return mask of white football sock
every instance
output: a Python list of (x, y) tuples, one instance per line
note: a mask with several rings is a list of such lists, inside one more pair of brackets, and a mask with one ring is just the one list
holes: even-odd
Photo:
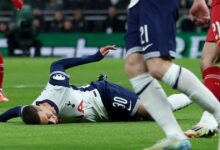
[(167, 98), (169, 103), (170, 104), (173, 111), (175, 111), (183, 108), (191, 104), (193, 102), (184, 94), (174, 94), (172, 95), (171, 95)]
[(141, 75), (130, 79), (130, 81), (135, 91), (139, 96), (141, 101), (142, 101), (144, 106), (146, 109), (165, 132), (167, 137), (174, 137), (180, 139), (186, 139), (186, 138), (179, 126), (173, 114), (170, 106), (167, 100), (166, 94), (160, 85), (158, 81), (153, 78), (148, 74), (143, 74)]
[(168, 85), (174, 88), (176, 88), (180, 90), (182, 92), (189, 96), (189, 98), (193, 100), (198, 104), (204, 109), (208, 111), (213, 114), (218, 122), (219, 126), (220, 124), (220, 104), (213, 94), (207, 89), (195, 75), (188, 70), (179, 66), (172, 64), (171, 66), (165, 74), (162, 80)]

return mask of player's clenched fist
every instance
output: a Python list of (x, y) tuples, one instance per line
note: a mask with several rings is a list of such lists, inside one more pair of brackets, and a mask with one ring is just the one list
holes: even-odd
[(209, 9), (205, 1), (206, 0), (197, 0), (196, 2), (195, 0), (189, 12), (189, 18), (193, 21), (198, 25), (203, 25), (207, 24), (210, 19), (210, 16)]
[(24, 4), (23, 0), (11, 0), (13, 4), (17, 9), (18, 10), (22, 10), (24, 6)]

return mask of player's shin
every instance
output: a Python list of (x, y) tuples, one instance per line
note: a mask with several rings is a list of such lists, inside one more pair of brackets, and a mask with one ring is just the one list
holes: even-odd
[(220, 123), (220, 105), (218, 101), (215, 97), (201, 82), (195, 75), (188, 70), (177, 65), (173, 64), (171, 66), (165, 74), (162, 80), (168, 85), (174, 88), (178, 89), (182, 92), (189, 96), (189, 98), (193, 100), (204, 109), (212, 113), (218, 122), (219, 125)]
[(179, 126), (172, 113), (171, 108), (167, 100), (166, 94), (165, 93), (161, 87), (158, 81), (153, 78), (148, 74), (142, 74), (142, 75), (135, 77), (130, 80), (136, 93), (138, 94), (145, 108), (151, 115), (158, 124), (159, 124), (166, 134), (168, 138), (176, 138), (179, 140), (186, 139), (186, 138)]

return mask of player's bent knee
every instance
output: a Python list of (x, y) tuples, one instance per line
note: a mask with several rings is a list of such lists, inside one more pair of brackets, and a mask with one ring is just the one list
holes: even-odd
[(201, 57), (200, 62), (200, 67), (203, 72), (209, 65), (206, 64), (205, 59)]
[(159, 69), (154, 67), (154, 68), (149, 69), (149, 72), (151, 75), (152, 76), (158, 80), (161, 80), (163, 76), (163, 75), (160, 71)]
[(220, 58), (219, 50), (220, 50), (215, 43), (206, 42), (204, 47), (200, 61), (200, 65), (202, 70), (203, 71), (209, 67), (213, 66), (217, 64), (219, 62)]
[(157, 58), (153, 58), (148, 60), (147, 59), (147, 63), (146, 61), (148, 67), (149, 73), (155, 78), (159, 80), (161, 80), (172, 64), (172, 63), (169, 59)]
[(200, 61), (200, 66), (202, 71), (203, 71), (209, 67), (215, 65), (216, 63), (216, 61), (215, 60), (203, 55), (202, 54)]
[(156, 65), (151, 65), (148, 67), (149, 71), (149, 72), (151, 75), (152, 76), (158, 80), (161, 80), (163, 77), (164, 73), (163, 69), (164, 71), (163, 65), (159, 65), (155, 64)]
[(127, 63), (126, 61), (125, 67), (125, 69), (124, 67), (126, 73), (129, 78), (131, 78), (142, 74), (146, 72), (147, 72), (146, 65), (145, 67), (144, 63), (139, 62), (135, 63), (136, 62), (131, 63), (129, 62)]

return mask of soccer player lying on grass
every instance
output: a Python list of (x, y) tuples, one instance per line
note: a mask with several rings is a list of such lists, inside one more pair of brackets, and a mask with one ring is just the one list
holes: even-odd
[[(83, 122), (113, 121), (125, 121), (144, 120), (150, 117), (146, 111), (143, 106), (143, 102), (141, 102), (136, 94), (122, 87), (110, 82), (106, 81), (102, 75), (98, 81), (91, 82), (91, 83), (84, 87), (77, 87), (69, 84), (69, 75), (67, 75), (65, 71), (66, 69), (80, 65), (98, 61), (108, 54), (110, 50), (116, 50), (115, 46), (107, 46), (102, 48), (95, 54), (87, 57), (77, 58), (70, 58), (62, 59), (52, 63), (50, 70), (50, 77), (49, 82), (44, 90), (38, 98), (31, 105), (25, 106), (18, 106), (11, 109), (0, 115), (0, 122), (5, 122), (10, 119), (20, 116), (25, 124), (55, 124), (60, 123)], [(180, 108), (191, 103), (191, 101), (185, 95), (181, 94), (177, 94), (170, 97), (169, 101), (173, 110)]]

